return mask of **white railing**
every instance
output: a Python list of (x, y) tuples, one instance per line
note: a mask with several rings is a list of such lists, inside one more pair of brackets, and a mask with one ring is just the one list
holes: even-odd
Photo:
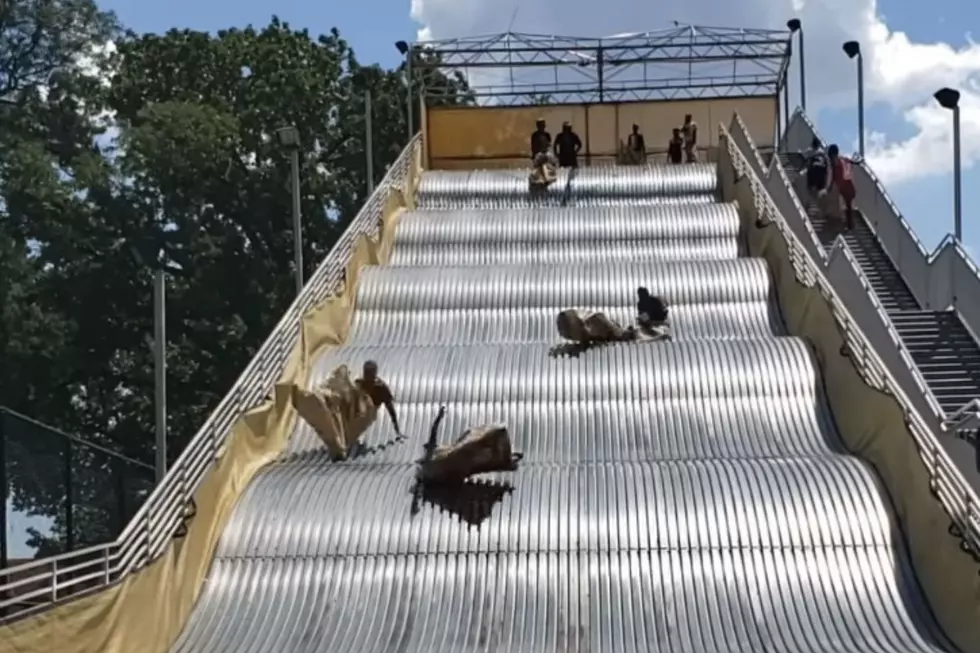
[[(859, 205), (882, 246), (921, 306), (927, 310), (942, 311), (952, 306), (975, 339), (980, 334), (980, 271), (969, 255), (951, 234), (947, 235), (931, 254), (927, 251), (865, 160), (853, 169)], [(814, 125), (802, 110), (797, 109), (788, 127), (780, 149), (784, 151), (801, 151), (808, 147), (814, 136), (819, 136)], [(961, 418), (969, 409), (965, 407), (957, 412)]]
[(346, 270), (353, 248), (360, 236), (377, 236), (390, 190), (413, 192), (411, 174), (419, 153), (420, 137), (416, 136), (389, 169), (386, 175), (305, 286), (229, 392), (195, 435), (171, 468), (116, 541), (0, 570), (0, 620), (6, 621), (35, 612), (60, 601), (93, 591), (119, 581), (150, 563), (164, 552), (171, 539), (185, 523), (196, 491), (206, 474), (222, 456), (232, 428), (243, 414), (266, 400), (282, 373), (299, 340), (303, 315), (312, 307), (337, 292), (345, 281)]
[[(875, 326), (874, 314), (883, 312), (871, 295), (856, 262), (845, 247), (835, 251), (828, 265), (822, 265), (822, 258), (813, 256), (783, 214), (736, 140), (735, 133), (745, 126), (736, 121), (731, 134), (722, 124), (720, 142), (725, 143), (737, 176), (748, 178), (751, 185), (755, 211), (763, 223), (777, 227), (784, 238), (798, 280), (805, 286), (816, 288), (828, 303), (844, 339), (847, 353), (866, 382), (872, 387), (892, 395), (903, 409), (907, 423), (929, 475), (931, 488), (963, 538), (963, 544), (976, 554), (980, 552), (980, 500), (949, 456), (913, 400), (896, 379), (864, 330), (866, 325)], [(858, 295), (865, 295), (865, 307), (857, 317), (849, 309), (848, 303), (860, 307)], [(841, 295), (848, 295), (849, 302)]]

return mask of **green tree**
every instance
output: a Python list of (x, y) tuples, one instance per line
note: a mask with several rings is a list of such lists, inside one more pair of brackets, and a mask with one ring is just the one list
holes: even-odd
[[(38, 365), (36, 390), (14, 407), (139, 460), (152, 461), (153, 401), (151, 273), (133, 254), (135, 249), (146, 261), (162, 247), (180, 269), (168, 281), (168, 379), (171, 458), (175, 457), (237, 378), (293, 297), (288, 157), (274, 137), (277, 128), (292, 124), (300, 130), (306, 274), (323, 258), (365, 199), (364, 92), (372, 91), (377, 175), (398, 155), (406, 140), (406, 71), (362, 65), (337, 30), (316, 38), (275, 19), (265, 28), (228, 29), (215, 35), (185, 30), (115, 39), (116, 51), (104, 48), (110, 85), (76, 71), (63, 75), (59, 93), (36, 94), (32, 130), (12, 160), (3, 191), (13, 238), (0, 246), (23, 252), (7, 295), (27, 299), (37, 306), (42, 343), (59, 343), (54, 365)], [(80, 474), (77, 485), (76, 542), (90, 542), (103, 536), (115, 501), (98, 474)], [(442, 87), (437, 103), (472, 102), (463, 79), (442, 75), (434, 58), (423, 52), (415, 63), (415, 89)], [(54, 496), (34, 489), (32, 509), (56, 518), (56, 539), (35, 538), (39, 545), (51, 550), (64, 535), (64, 521)], [(119, 138), (107, 146), (99, 117), (107, 109), (114, 116)], [(39, 345), (20, 339), (25, 367), (43, 360)], [(107, 476), (106, 462), (87, 463)], [(17, 311), (28, 311), (17, 298)]]
[[(0, 3), (0, 362), (0, 401), (14, 409), (38, 416), (69, 431), (85, 430), (90, 416), (82, 399), (92, 370), (105, 366), (105, 361), (89, 354), (92, 347), (84, 336), (86, 304), (73, 293), (86, 271), (99, 228), (98, 186), (110, 178), (95, 139), (106, 129), (100, 117), (105, 91), (99, 73), (111, 54), (111, 40), (118, 32), (114, 17), (87, 0), (14, 0)], [(14, 509), (49, 516), (57, 515), (65, 497), (60, 469), (47, 458), (59, 455), (56, 444), (49, 441), (45, 452), (39, 439), (25, 436), (8, 443)], [(15, 456), (26, 447), (33, 447), (33, 456)]]

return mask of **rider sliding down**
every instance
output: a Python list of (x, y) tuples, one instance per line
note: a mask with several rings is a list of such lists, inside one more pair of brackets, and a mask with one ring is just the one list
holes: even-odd
[(640, 342), (671, 339), (668, 320), (669, 312), (665, 302), (661, 298), (650, 294), (648, 288), (640, 287), (637, 291), (637, 326), (622, 326), (602, 312), (567, 309), (558, 314), (557, 321), (557, 328), (562, 337), (584, 347), (613, 342), (636, 341)]
[(552, 152), (552, 137), (546, 129), (546, 123), (544, 119), (537, 119), (536, 124), (536, 129), (531, 135), (530, 139), (532, 170), (529, 176), (529, 182), (532, 188), (545, 188), (556, 181), (558, 161)]

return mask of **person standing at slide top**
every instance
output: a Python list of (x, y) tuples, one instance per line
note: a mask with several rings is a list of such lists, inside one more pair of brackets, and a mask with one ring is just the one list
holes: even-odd
[(639, 130), (638, 124), (632, 124), (632, 131), (628, 137), (627, 142), (627, 150), (630, 163), (637, 164), (642, 164), (646, 163), (647, 156), (645, 140), (643, 135)]
[(570, 122), (564, 122), (562, 130), (556, 138), (554, 144), (554, 151), (559, 163), (559, 167), (568, 167), (573, 168), (577, 167), (577, 156), (582, 147), (582, 143), (579, 137), (573, 132)]
[(530, 138), (531, 160), (536, 161), (538, 154), (546, 154), (551, 150), (552, 142), (552, 138), (550, 134), (546, 129), (546, 123), (543, 118), (539, 118), (536, 122), (536, 129), (532, 133)]
[(686, 114), (683, 125), (681, 129), (684, 141), (684, 148), (686, 156), (686, 163), (694, 163), (698, 161), (697, 148), (697, 137), (698, 129), (697, 125), (693, 120), (692, 114)]
[(671, 139), (669, 140), (667, 149), (668, 161), (672, 164), (681, 164), (683, 161), (684, 139), (679, 128), (674, 128)]

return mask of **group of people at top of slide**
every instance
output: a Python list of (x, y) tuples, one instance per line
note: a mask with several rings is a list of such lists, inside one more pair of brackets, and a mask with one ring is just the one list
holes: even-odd
[[(547, 186), (557, 178), (557, 168), (578, 168), (578, 155), (582, 148), (582, 141), (574, 131), (570, 122), (564, 122), (561, 131), (553, 140), (547, 129), (546, 121), (538, 118), (535, 129), (530, 136), (530, 148), (533, 169), (530, 178), (531, 186)], [(672, 136), (667, 145), (667, 161), (673, 164), (698, 162), (697, 143), (698, 127), (691, 114), (686, 114), (683, 125), (672, 129)], [(645, 139), (638, 126), (634, 124), (622, 152), (621, 162), (628, 164), (646, 164), (648, 155)]]
[[(698, 127), (691, 114), (686, 114), (682, 125), (672, 129), (672, 134), (667, 146), (667, 160), (670, 164), (693, 163), (698, 162), (697, 142)], [(627, 139), (624, 150), (624, 163), (631, 164), (646, 164), (648, 155), (644, 137), (640, 132), (638, 125), (634, 124), (631, 132)]]
[[(296, 386), (292, 388), (292, 403), (298, 414), (316, 433), (334, 461), (342, 461), (361, 449), (360, 438), (376, 420), (379, 409), (383, 406), (390, 418), (398, 441), (404, 440), (392, 390), (379, 375), (378, 363), (369, 360), (363, 364), (361, 376), (351, 381), (348, 366), (342, 364), (312, 391)], [(445, 411), (442, 407), (433, 427), (424, 457), (419, 462), (419, 483), (459, 483), (474, 474), (491, 471), (514, 471), (523, 455), (513, 451), (509, 433), (505, 425), (489, 424), (468, 428), (452, 444), (436, 447), (435, 434)], [(637, 325), (624, 328), (603, 313), (572, 309), (560, 312), (557, 320), (558, 332), (582, 350), (600, 344), (615, 342), (646, 342), (670, 339), (667, 302), (640, 286), (637, 290)]]
[(818, 204), (822, 213), (826, 216), (837, 216), (839, 207), (827, 207), (826, 199), (835, 200), (834, 196), (829, 193), (832, 189), (836, 189), (844, 206), (841, 228), (846, 231), (852, 230), (855, 224), (854, 201), (856, 197), (856, 189), (853, 179), (852, 168), (855, 162), (851, 159), (841, 156), (838, 145), (832, 144), (825, 151), (819, 138), (813, 137), (810, 147), (803, 153), (805, 164), (802, 173), (806, 180), (807, 189), (810, 195)]

